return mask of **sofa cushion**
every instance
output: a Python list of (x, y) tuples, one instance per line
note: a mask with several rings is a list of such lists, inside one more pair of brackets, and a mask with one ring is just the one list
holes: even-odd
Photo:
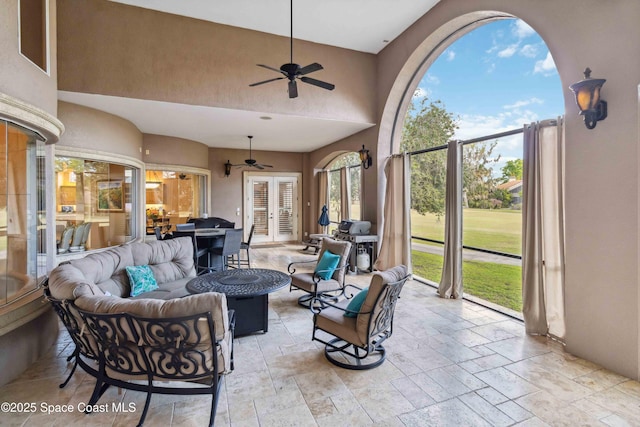
[(154, 241), (145, 243), (137, 242), (127, 244), (90, 254), (83, 258), (72, 260), (60, 265), (50, 272), (49, 285), (52, 294), (55, 298), (72, 300), (82, 295), (100, 295), (106, 293), (121, 297), (128, 297), (131, 292), (129, 281), (126, 271), (126, 266), (143, 265), (149, 265), (158, 284), (160, 293), (163, 299), (176, 295), (183, 296), (187, 294), (185, 289), (177, 289), (187, 283), (182, 279), (195, 277), (196, 273), (193, 260), (193, 245), (189, 237), (162, 241)]

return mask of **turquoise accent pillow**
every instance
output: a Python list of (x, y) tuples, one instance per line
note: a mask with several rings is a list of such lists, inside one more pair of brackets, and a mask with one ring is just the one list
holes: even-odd
[(354, 296), (349, 303), (346, 308), (348, 311), (344, 313), (344, 317), (353, 317), (353, 318), (357, 317), (357, 313), (360, 311), (361, 307), (365, 300), (368, 292), (368, 288), (364, 288), (364, 289)]
[(143, 265), (139, 266), (127, 266), (126, 269), (130, 282), (131, 288), (131, 297), (134, 297), (146, 292), (150, 292), (159, 288), (152, 271), (148, 265)]
[(322, 279), (327, 281), (333, 274), (340, 261), (340, 255), (333, 254), (331, 251), (326, 250), (317, 264), (314, 273)]

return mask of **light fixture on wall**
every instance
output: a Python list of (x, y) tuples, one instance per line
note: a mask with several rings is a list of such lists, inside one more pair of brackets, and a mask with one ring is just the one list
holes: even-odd
[(584, 116), (584, 121), (587, 128), (592, 129), (596, 127), (597, 121), (604, 120), (607, 116), (607, 102), (600, 99), (600, 91), (603, 84), (607, 81), (604, 79), (595, 79), (590, 77), (591, 71), (588, 67), (584, 72), (585, 79), (571, 85), (570, 88), (575, 94), (576, 102), (580, 110), (579, 114)]
[(363, 145), (361, 150), (358, 151), (362, 167), (367, 170), (372, 164), (372, 159), (369, 153), (369, 150), (365, 149), (365, 146)]
[(146, 189), (155, 189), (160, 187), (161, 183), (161, 182), (150, 181), (146, 181), (145, 186)]
[(225, 168), (225, 173), (224, 171), (225, 177), (229, 177), (231, 172), (231, 169), (232, 165), (229, 160), (224, 164)]

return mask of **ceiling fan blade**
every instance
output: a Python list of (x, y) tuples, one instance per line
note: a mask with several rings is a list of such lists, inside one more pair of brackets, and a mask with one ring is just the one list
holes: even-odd
[(272, 167), (274, 166), (265, 164), (261, 164), (259, 165), (263, 168), (274, 168)]
[(256, 163), (257, 164), (253, 164), (252, 166), (258, 169), (262, 170), (265, 168), (261, 165)]
[(297, 74), (301, 75), (305, 75), (313, 72), (318, 71), (323, 69), (322, 65), (318, 63), (313, 63), (311, 64), (301, 68), (298, 72)]
[(300, 80), (308, 84), (309, 84), (329, 90), (333, 90), (335, 87), (335, 85), (315, 79), (307, 77), (301, 77)]
[(258, 82), (248, 85), (251, 87), (260, 85), (274, 81), (284, 79), (284, 77), (277, 77), (279, 78), (274, 78), (263, 81)]
[(286, 73), (280, 69), (272, 67), (267, 65), (262, 64), (258, 64), (256, 65), (276, 72), (280, 73), (284, 75), (286, 75)]
[(288, 86), (289, 99), (290, 98), (295, 98), (298, 96), (297, 85), (295, 80), (290, 80)]

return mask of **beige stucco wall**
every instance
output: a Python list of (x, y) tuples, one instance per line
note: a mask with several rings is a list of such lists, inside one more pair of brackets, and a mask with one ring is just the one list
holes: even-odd
[(58, 146), (81, 148), (85, 150), (93, 150), (103, 153), (111, 153), (139, 160), (142, 158), (143, 135), (134, 124), (122, 118), (102, 111), (79, 105), (60, 101), (58, 117), (65, 125), (66, 131), (59, 141)]
[(276, 83), (252, 88), (249, 84), (279, 75), (256, 65), (262, 63), (277, 67), (289, 61), (289, 43), (287, 38), (148, 10), (100, 0), (59, 0), (59, 87), (63, 90), (199, 105), (307, 116), (370, 123), (375, 115), (375, 95), (370, 90), (375, 84), (375, 55), (295, 40), (294, 61), (302, 65), (318, 61), (327, 69), (314, 73), (314, 77), (334, 84), (341, 90), (329, 91), (304, 87), (299, 90), (313, 90), (314, 97), (302, 96), (292, 100), (282, 94), (287, 92), (285, 86)]
[(0, 50), (0, 65), (2, 69), (0, 76), (0, 93), (5, 93), (46, 111), (55, 116), (57, 111), (57, 74), (56, 0), (49, 0), (49, 12), (50, 18), (49, 29), (50, 51), (50, 60), (49, 75), (20, 54), (18, 35), (18, 0), (0, 0)]
[[(451, 40), (438, 50), (436, 46), (457, 28), (486, 16), (488, 10), (511, 14), (523, 19), (543, 37), (555, 60), (564, 90), (566, 114), (566, 286), (567, 350), (619, 373), (635, 378), (639, 377), (639, 279), (638, 262), (639, 220), (638, 85), (640, 81), (640, 57), (638, 53), (640, 2), (633, 0), (603, 2), (596, 0), (567, 0), (560, 2), (542, 2), (534, 0), (479, 0), (472, 2), (464, 0), (443, 0), (378, 55), (378, 105), (381, 111), (378, 157), (383, 157), (399, 144), (391, 136), (399, 91), (410, 85), (411, 78), (402, 67), (407, 61), (418, 62), (410, 56), (418, 49), (423, 58), (432, 50), (441, 51)], [(587, 66), (594, 70), (593, 76), (607, 79), (601, 95), (609, 102), (609, 117), (590, 131), (585, 129), (567, 85), (582, 79), (582, 72)], [(379, 197), (384, 189), (380, 184)]]
[(143, 134), (143, 146), (142, 157), (145, 163), (176, 165), (208, 169), (208, 151), (209, 147), (204, 144), (195, 141), (174, 137), (159, 135)]

